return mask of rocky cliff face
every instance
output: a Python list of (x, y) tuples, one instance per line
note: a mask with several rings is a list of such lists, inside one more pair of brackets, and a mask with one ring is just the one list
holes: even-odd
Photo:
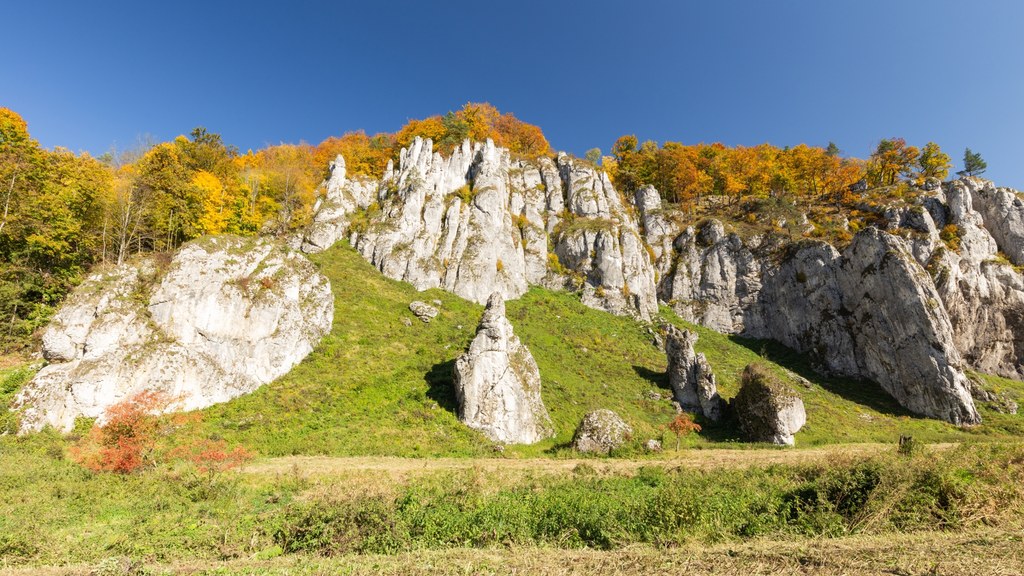
[[(438, 287), (483, 304), (494, 290), (511, 299), (524, 294), (530, 284), (580, 288), (586, 304), (615, 312), (648, 318), (657, 311), (654, 269), (630, 211), (604, 172), (564, 155), (532, 161), (512, 159), (508, 151), (490, 143), (463, 144), (447, 158), (434, 151), (432, 141), (417, 138), (409, 148), (402, 151), (397, 169), (390, 165), (373, 198), (366, 196), (364, 181), (350, 182), (332, 174), (324, 207), (315, 217), (317, 224), (306, 236), (302, 247), (309, 252), (325, 248), (347, 234), (360, 253), (389, 277), (409, 282), (419, 289)], [(348, 226), (358, 208), (359, 226)]]
[[(1024, 205), (1015, 192), (978, 179), (964, 179), (937, 187), (913, 205), (887, 209), (882, 227), (864, 230), (842, 251), (823, 242), (798, 241), (769, 234), (741, 238), (713, 219), (696, 228), (679, 224), (687, 219), (662, 204), (657, 191), (647, 186), (626, 201), (602, 171), (564, 155), (532, 161), (517, 159), (491, 143), (464, 143), (447, 158), (434, 151), (431, 141), (416, 139), (374, 188), (367, 180), (346, 181), (337, 160), (325, 201), (302, 247), (318, 251), (345, 236), (384, 273), (422, 288), (439, 287), (481, 303), (494, 291), (513, 299), (534, 284), (578, 290), (585, 305), (647, 319), (657, 312), (658, 300), (671, 304), (682, 317), (722, 332), (776, 340), (812, 356), (824, 371), (877, 381), (905, 406), (916, 413), (967, 425), (978, 420), (963, 371), (968, 367), (1018, 378), (1024, 375), (1024, 281), (1015, 266), (1024, 265)], [(949, 247), (950, 224), (960, 241), (957, 250)]]
[(744, 242), (736, 235), (725, 235), (717, 222), (711, 222), (698, 232), (689, 229), (677, 238), (675, 271), (662, 281), (661, 293), (683, 317), (722, 331), (758, 338), (772, 338), (796, 350), (809, 354), (826, 371), (875, 381), (913, 412), (959, 424), (979, 422), (963, 370), (965, 366), (956, 345), (952, 323), (942, 304), (940, 294), (904, 239), (876, 228), (868, 228), (856, 235), (843, 253), (823, 242), (803, 241), (780, 247), (760, 237)]
[(172, 400), (171, 409), (195, 410), (248, 393), (284, 374), (297, 364), (329, 330), (333, 320), (333, 298), (328, 281), (304, 257), (267, 241), (225, 237), (201, 239), (183, 246), (164, 269), (152, 258), (91, 276), (74, 292), (49, 325), (43, 337), (43, 352), (50, 363), (21, 391), (14, 404), (22, 410), (22, 431), (36, 431), (48, 424), (67, 432), (78, 416), (101, 418), (108, 407), (146, 389), (163, 392)]
[(940, 229), (953, 225), (959, 238), (959, 250), (953, 250), (938, 241), (925, 242), (919, 260), (930, 273), (953, 326), (954, 341), (967, 363), (978, 370), (1018, 379), (1024, 378), (1024, 280), (1018, 267), (1024, 264), (1022, 241), (1024, 237), (1024, 202), (1011, 190), (994, 187), (991, 182), (967, 177), (944, 187), (921, 216), (925, 230)]

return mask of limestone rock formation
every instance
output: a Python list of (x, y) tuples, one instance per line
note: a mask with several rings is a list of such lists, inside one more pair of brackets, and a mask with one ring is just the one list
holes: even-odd
[(550, 418), (541, 398), (541, 381), (539, 371), (532, 355), (513, 332), (513, 327), (506, 318), (504, 300), (499, 292), (495, 292), (489, 299), (475, 337), (468, 350), (455, 361), (454, 380), (460, 420), (471, 427), (481, 431), (493, 441), (509, 444), (532, 444), (555, 434)]
[[(472, 144), (467, 140), (446, 158), (434, 150), (432, 140), (417, 138), (400, 155), (398, 167), (390, 166), (371, 200), (361, 180), (357, 185), (335, 176), (343, 162), (338, 159), (328, 185), (328, 194), (302, 244), (306, 250), (320, 250), (347, 235), (363, 256), (390, 278), (407, 281), (419, 289), (439, 287), (481, 304), (495, 291), (510, 299), (524, 294), (529, 285), (569, 286), (582, 292), (586, 304), (617, 313), (649, 318), (657, 309), (653, 266), (635, 222), (606, 173), (565, 155), (531, 161), (511, 158), (510, 152), (489, 142)], [(360, 227), (348, 226), (355, 212), (373, 203), (375, 210), (362, 212)]]
[(760, 238), (754, 238), (746, 244), (735, 234), (725, 234), (723, 224), (711, 219), (698, 229), (689, 226), (673, 241), (673, 249), (665, 255), (675, 260), (658, 264), (667, 271), (661, 280), (659, 295), (661, 299), (672, 303), (675, 310), (685, 319), (725, 333), (739, 333), (744, 331), (746, 311), (756, 302), (760, 288), (762, 269), (766, 260), (764, 256), (771, 248), (762, 245)]
[(963, 363), (954, 343), (952, 326), (940, 304), (939, 295), (922, 267), (915, 261), (904, 239), (874, 228), (867, 228), (855, 236), (852, 242), (841, 254), (825, 243), (811, 242), (794, 245), (782, 263), (765, 274), (757, 305), (746, 321), (748, 335), (773, 338), (799, 351), (808, 353), (831, 372), (869, 379), (876, 382), (911, 411), (957, 424), (972, 424), (979, 421), (963, 370)]
[(350, 222), (350, 216), (359, 209), (365, 209), (371, 204), (377, 194), (378, 182), (366, 177), (347, 178), (345, 159), (339, 154), (329, 167), (330, 175), (326, 183), (326, 193), (314, 207), (314, 215), (312, 223), (297, 243), (305, 253), (314, 253), (323, 251), (345, 236)]
[(586, 453), (601, 453), (605, 454), (621, 446), (632, 438), (633, 430), (620, 416), (611, 410), (599, 409), (585, 415), (574, 434), (572, 445), (575, 450)]
[(43, 337), (43, 352), (50, 364), (42, 369), (17, 397), (14, 404), (23, 410), (21, 431), (36, 431), (49, 424), (64, 432), (71, 429), (77, 416), (102, 418), (106, 408), (143, 390), (163, 391), (173, 400), (172, 409), (189, 410), (201, 408), (248, 393), (284, 374), (305, 357), (329, 330), (333, 320), (333, 298), (328, 281), (302, 256), (268, 241), (225, 236), (204, 238), (184, 245), (163, 270), (152, 257), (92, 275), (72, 294), (48, 326)]
[(966, 363), (980, 371), (1017, 379), (1024, 378), (1024, 277), (1016, 266), (1024, 265), (1024, 255), (1020, 251), (1024, 217), (1024, 201), (1007, 189), (995, 188), (991, 182), (975, 178), (965, 178), (946, 185), (928, 206), (927, 218), (934, 220), (934, 227), (940, 229), (954, 227), (959, 246), (949, 246), (937, 241), (926, 247), (919, 259), (930, 273), (953, 326), (954, 340)]
[(664, 328), (666, 333), (666, 351), (668, 359), (668, 375), (675, 399), (684, 410), (699, 413), (715, 423), (723, 418), (726, 405), (718, 392), (714, 374), (703, 353), (695, 353), (693, 345), (698, 339), (697, 334), (686, 330), (681, 330), (673, 325), (667, 323)]
[(756, 365), (747, 365), (741, 377), (741, 388), (732, 403), (733, 409), (738, 418), (741, 429), (747, 438), (752, 441), (791, 445), (795, 444), (794, 435), (806, 422), (806, 414), (802, 400), (765, 369)]
[[(658, 299), (670, 304), (681, 317), (722, 332), (777, 340), (810, 356), (823, 371), (877, 381), (902, 404), (916, 413), (964, 425), (979, 421), (962, 372), (965, 367), (1024, 379), (1024, 278), (1015, 267), (1024, 265), (1024, 198), (976, 177), (928, 185), (916, 201), (863, 209), (877, 211), (879, 226), (859, 232), (850, 246), (841, 250), (822, 242), (797, 240), (770, 232), (741, 238), (714, 220), (686, 227), (691, 218), (662, 203), (656, 189), (644, 186), (626, 200), (602, 170), (563, 154), (534, 160), (517, 159), (492, 143), (463, 143), (447, 157), (435, 151), (432, 141), (416, 138), (379, 182), (346, 178), (343, 158), (336, 159), (325, 195), (302, 242), (303, 250), (321, 250), (344, 236), (385, 275), (410, 282), (419, 289), (439, 287), (481, 304), (494, 291), (509, 299), (522, 295), (530, 285), (576, 290), (588, 306), (649, 320), (657, 311)], [(815, 226), (804, 213), (797, 221), (810, 232)]]
[(753, 238), (746, 243), (734, 234), (726, 235), (714, 221), (697, 231), (688, 229), (676, 239), (675, 272), (662, 280), (661, 291), (684, 317), (722, 331), (775, 340), (808, 355), (826, 371), (876, 381), (903, 405), (916, 413), (962, 425), (979, 422), (967, 385), (951, 322), (940, 301), (940, 294), (904, 239), (871, 226), (859, 233), (842, 253), (822, 241), (804, 241), (781, 246), (766, 238)]

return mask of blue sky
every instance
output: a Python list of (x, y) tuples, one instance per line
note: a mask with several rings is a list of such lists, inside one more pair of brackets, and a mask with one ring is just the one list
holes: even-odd
[(456, 109), (468, 101), (487, 101), (543, 128), (554, 147), (579, 154), (596, 145), (607, 152), (618, 135), (633, 133), (641, 139), (787, 145), (837, 143), (846, 154), (865, 157), (881, 137), (901, 136), (917, 146), (935, 140), (958, 162), (966, 145), (981, 153), (990, 166), (987, 175), (1001, 184), (1024, 189), (1024, 1), (837, 1), (807, 0), (691, 2), (517, 1), (259, 2), (51, 2), (6, 2), (3, 11), (5, 48), (0, 55), (0, 104), (21, 113), (41, 144), (102, 153), (114, 145), (128, 149), (145, 133), (163, 141), (202, 125), (244, 150), (278, 142), (317, 141), (348, 130), (395, 131), (407, 120)]

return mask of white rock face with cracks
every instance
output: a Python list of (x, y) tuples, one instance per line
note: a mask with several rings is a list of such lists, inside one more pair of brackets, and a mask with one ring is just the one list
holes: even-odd
[(107, 408), (144, 390), (160, 391), (171, 401), (170, 410), (200, 409), (247, 393), (281, 376), (301, 361), (330, 329), (333, 319), (333, 297), (329, 283), (304, 256), (267, 241), (224, 236), (200, 239), (183, 246), (163, 271), (149, 258), (94, 275), (77, 288), (50, 323), (43, 336), (43, 351), (50, 364), (42, 369), (17, 397), (14, 405), (22, 410), (21, 431), (36, 431), (48, 424), (67, 432), (79, 416), (102, 418)]

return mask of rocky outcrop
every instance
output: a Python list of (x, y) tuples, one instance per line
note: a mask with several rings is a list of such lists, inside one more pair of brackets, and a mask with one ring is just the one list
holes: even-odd
[(607, 454), (611, 451), (621, 446), (632, 438), (633, 430), (619, 415), (610, 410), (601, 409), (586, 414), (575, 431), (572, 442), (572, 447), (579, 452)]
[[(489, 142), (471, 144), (468, 140), (446, 157), (435, 151), (431, 140), (416, 139), (401, 153), (398, 167), (389, 167), (372, 201), (362, 194), (365, 189), (331, 177), (327, 198), (303, 244), (304, 249), (320, 249), (347, 235), (360, 253), (387, 276), (409, 282), (419, 289), (439, 287), (482, 304), (495, 290), (508, 299), (522, 295), (531, 284), (577, 288), (588, 306), (646, 318), (657, 311), (654, 272), (650, 256), (625, 204), (605, 173), (567, 155), (530, 161), (512, 158), (508, 151)], [(375, 210), (360, 213), (361, 225), (349, 227), (354, 212), (375, 202)]]
[(664, 328), (666, 335), (666, 350), (668, 362), (667, 372), (675, 399), (684, 410), (701, 414), (713, 422), (718, 422), (723, 418), (726, 405), (718, 392), (714, 374), (703, 353), (695, 353), (693, 346), (698, 338), (697, 334), (686, 330), (682, 330), (668, 323)]
[(329, 167), (330, 175), (326, 182), (324, 197), (320, 198), (314, 207), (313, 221), (297, 242), (303, 252), (312, 253), (323, 251), (345, 236), (350, 223), (351, 215), (360, 209), (366, 209), (375, 199), (379, 183), (367, 177), (347, 178), (345, 159), (340, 153)]
[(532, 355), (513, 332), (513, 327), (506, 318), (504, 301), (500, 293), (495, 292), (489, 299), (475, 337), (468, 350), (455, 361), (454, 380), (460, 420), (470, 427), (481, 431), (492, 441), (509, 444), (532, 444), (555, 434), (550, 418), (541, 398), (541, 381), (539, 371)]
[(14, 403), (22, 410), (21, 431), (35, 431), (48, 424), (67, 432), (79, 416), (102, 418), (107, 407), (144, 390), (160, 391), (172, 400), (171, 409), (185, 410), (198, 409), (248, 393), (282, 375), (304, 358), (330, 329), (333, 319), (333, 298), (328, 281), (304, 257), (268, 241), (223, 236), (200, 239), (183, 246), (164, 269), (153, 257), (95, 274), (76, 289), (50, 323), (43, 336), (43, 352), (49, 362), (21, 392)]
[(980, 371), (1018, 379), (1024, 378), (1024, 278), (1016, 266), (1023, 264), (1019, 248), (1023, 233), (1024, 203), (1010, 190), (994, 188), (991, 182), (973, 178), (965, 178), (947, 185), (929, 204), (928, 218), (934, 220), (934, 226), (952, 233), (953, 242), (934, 242), (920, 260), (930, 273), (953, 326), (954, 340), (966, 363)]
[(980, 421), (969, 393), (962, 360), (955, 344), (953, 327), (940, 302), (940, 296), (906, 240), (873, 227), (857, 234), (843, 253), (824, 242), (810, 240), (781, 245), (776, 238), (755, 237), (745, 243), (736, 234), (725, 234), (720, 224), (712, 220), (698, 230), (688, 229), (676, 239), (674, 272), (661, 282), (662, 293), (682, 316), (724, 332), (739, 333), (748, 337), (773, 339), (810, 356), (824, 371), (876, 381), (905, 407), (917, 413), (959, 424), (970, 424)]
[(773, 338), (799, 351), (808, 353), (830, 372), (874, 380), (912, 412), (960, 424), (978, 423), (979, 417), (973, 405), (961, 358), (954, 343), (952, 326), (941, 305), (938, 294), (923, 268), (915, 261), (904, 240), (875, 228), (868, 228), (856, 235), (842, 254), (823, 242), (808, 242), (792, 246), (781, 264), (766, 271), (757, 304), (746, 318), (746, 333), (754, 337)]
[(673, 251), (668, 254), (675, 259), (660, 265), (669, 270), (660, 283), (660, 298), (672, 303), (675, 310), (685, 319), (725, 333), (739, 333), (744, 331), (747, 312), (756, 302), (760, 289), (761, 275), (772, 247), (762, 246), (767, 243), (757, 236), (745, 244), (737, 234), (726, 234), (723, 225), (716, 220), (710, 220), (698, 228), (688, 227), (673, 241)]
[(783, 445), (795, 445), (794, 435), (806, 422), (806, 414), (802, 400), (795, 393), (780, 382), (766, 369), (757, 365), (748, 365), (741, 376), (741, 388), (732, 402), (732, 406), (744, 434), (750, 441), (771, 443)]

